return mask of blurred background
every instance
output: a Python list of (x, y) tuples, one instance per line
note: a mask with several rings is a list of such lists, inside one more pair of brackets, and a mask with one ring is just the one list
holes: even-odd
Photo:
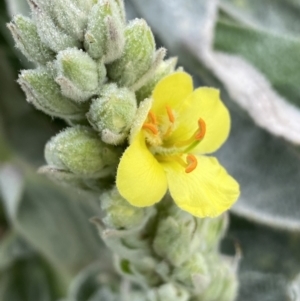
[[(240, 286), (238, 301), (271, 301), (300, 300), (300, 92), (300, 0), (174, 0), (170, 1), (150, 0), (125, 0), (127, 18), (143, 17), (155, 32), (157, 45), (167, 47), (169, 56), (177, 56), (182, 67), (193, 75), (195, 86), (213, 86), (221, 90), (222, 98), (231, 111), (232, 127), (230, 138), (216, 156), (241, 185), (241, 197), (230, 213), (230, 228), (222, 246), (224, 254), (234, 255), (237, 245), (242, 255), (239, 272)], [(36, 110), (26, 102), (25, 97), (16, 82), (19, 70), (33, 67), (15, 47), (6, 24), (17, 13), (30, 15), (26, 0), (0, 0), (0, 301), (51, 301), (63, 300), (92, 301), (93, 291), (97, 290), (95, 275), (102, 271), (111, 271), (108, 256), (93, 225), (88, 222), (90, 217), (100, 214), (97, 198), (83, 193), (79, 194), (54, 185), (35, 173), (36, 169), (44, 163), (43, 153), (45, 142), (66, 126), (63, 121), (51, 118)]]

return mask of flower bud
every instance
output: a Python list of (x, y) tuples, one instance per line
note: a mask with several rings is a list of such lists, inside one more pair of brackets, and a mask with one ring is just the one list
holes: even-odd
[(177, 58), (171, 58), (165, 61), (162, 61), (156, 69), (154, 73), (149, 79), (141, 88), (136, 91), (136, 95), (138, 102), (139, 102), (151, 96), (152, 92), (159, 81), (166, 76), (174, 72), (176, 64), (177, 64)]
[(16, 43), (16, 47), (20, 49), (22, 53), (26, 56), (27, 59), (33, 62), (38, 64), (45, 65), (49, 61), (53, 60), (55, 57), (55, 53), (46, 46), (41, 40), (38, 34), (36, 25), (32, 20), (28, 18), (21, 15), (16, 15), (11, 22), (7, 24), (8, 27), (11, 32), (14, 39)]
[(125, 139), (132, 124), (137, 108), (135, 94), (127, 88), (119, 88), (114, 84), (109, 84), (104, 86), (101, 92), (101, 97), (93, 100), (89, 111), (87, 117), (92, 126), (101, 133), (101, 137), (104, 142), (111, 144), (121, 144)]
[(148, 71), (153, 61), (155, 50), (155, 43), (153, 35), (151, 30), (144, 20), (139, 19), (135, 19), (129, 23), (125, 30), (125, 47), (122, 56), (107, 67), (108, 71), (109, 78), (117, 82), (121, 86), (129, 86), (133, 85), (136, 81)]
[(78, 102), (84, 102), (97, 93), (105, 78), (105, 68), (102, 61), (96, 62), (86, 53), (75, 48), (69, 49), (59, 52), (55, 63), (56, 75), (55, 80), (60, 86), (62, 94)]
[(132, 85), (130, 87), (131, 90), (136, 91), (139, 89), (146, 83), (153, 78), (154, 75), (156, 70), (159, 66), (163, 60), (166, 54), (166, 49), (164, 48), (159, 48), (154, 54), (152, 63), (149, 69)]
[(202, 225), (200, 225), (198, 232), (201, 237), (202, 242), (200, 246), (201, 251), (210, 253), (210, 252), (218, 250), (219, 244), (228, 226), (228, 216), (226, 213), (215, 218), (210, 218), (203, 220), (202, 221)]
[(40, 68), (32, 70), (23, 70), (19, 76), (18, 82), (25, 93), (27, 97), (27, 101), (31, 103), (38, 109), (51, 116), (56, 117), (75, 120), (80, 120), (85, 119), (86, 105), (77, 104), (60, 94), (60, 87), (56, 84), (49, 71), (45, 68)]
[(198, 252), (193, 255), (185, 262), (181, 266), (173, 268), (172, 275), (172, 279), (179, 282), (183, 284), (190, 289), (193, 289), (195, 285), (195, 281), (197, 281), (197, 286), (196, 288), (198, 292), (202, 292), (206, 289), (210, 282), (211, 278), (209, 269), (204, 255)]
[[(195, 301), (200, 301), (204, 300), (211, 301), (219, 300), (226, 301), (231, 301), (236, 299), (237, 292), (238, 288), (238, 282), (236, 272), (228, 262), (223, 260), (219, 254), (218, 257), (214, 258), (209, 267), (211, 274), (211, 280), (209, 284), (205, 290), (194, 298)], [(195, 283), (195, 288), (197, 284), (199, 284)]]
[(120, 228), (125, 229), (130, 229), (140, 225), (145, 217), (146, 212), (147, 208), (140, 208), (132, 206), (121, 196), (116, 188), (113, 188), (112, 190), (101, 195), (100, 200), (101, 198), (101, 207), (106, 214), (106, 215), (103, 221), (107, 227), (111, 228), (120, 229)]
[(95, 132), (89, 128), (80, 126), (75, 126), (77, 127), (68, 128), (54, 137), (46, 144), (45, 151), (45, 158), (48, 164), (59, 169), (67, 170), (82, 177), (93, 178), (101, 177), (105, 176), (115, 169), (120, 155), (117, 150), (103, 143)]
[(78, 39), (79, 41), (83, 41), (84, 31), (87, 25), (87, 21), (88, 17), (87, 13), (81, 9), (71, 0), (54, 0), (52, 6), (53, 14), (55, 15), (55, 19), (59, 26), (68, 34), (74, 38)]
[(95, 59), (104, 58), (104, 62), (107, 63), (114, 61), (121, 56), (124, 46), (124, 22), (120, 14), (120, 8), (114, 0), (100, 0), (92, 9), (89, 19), (86, 33), (84, 37), (84, 45), (89, 55)]
[(30, 5), (35, 22), (38, 26), (37, 27), (39, 35), (42, 41), (51, 49), (56, 52), (63, 50), (70, 47), (80, 47), (80, 42), (75, 38), (69, 35), (60, 29), (55, 23), (49, 14), (45, 11), (42, 8), (35, 0), (28, 0), (29, 4)]
[(197, 221), (194, 217), (187, 213), (179, 209), (172, 205), (169, 211), (169, 215), (165, 218), (160, 219), (157, 229), (156, 235), (153, 242), (153, 248), (156, 253), (175, 266), (179, 266), (189, 259), (192, 254), (198, 249), (201, 242), (201, 238), (197, 234), (195, 230), (197, 229)]

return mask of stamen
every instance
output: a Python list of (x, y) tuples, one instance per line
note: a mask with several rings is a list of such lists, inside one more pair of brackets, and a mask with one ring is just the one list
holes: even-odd
[(195, 136), (196, 140), (201, 140), (205, 136), (206, 130), (206, 124), (205, 122), (201, 117), (198, 121), (198, 126), (199, 128)]
[(166, 108), (168, 116), (170, 122), (173, 123), (175, 122), (175, 117), (172, 110), (170, 106), (166, 106)]
[(184, 141), (183, 141), (178, 142), (174, 145), (178, 147), (188, 146), (195, 142), (203, 139), (206, 133), (206, 124), (205, 122), (201, 117), (198, 121), (198, 128), (190, 138)]
[(141, 127), (144, 129), (150, 130), (154, 135), (156, 135), (160, 132), (159, 131), (156, 125), (151, 123), (146, 123)]
[(152, 111), (149, 111), (148, 116), (150, 118), (151, 122), (152, 123), (156, 125), (157, 125), (157, 119), (155, 115)]
[(185, 171), (187, 173), (189, 173), (196, 169), (197, 165), (198, 164), (197, 159), (194, 155), (190, 154), (188, 154), (186, 158), (188, 166), (187, 164), (187, 168), (186, 166)]

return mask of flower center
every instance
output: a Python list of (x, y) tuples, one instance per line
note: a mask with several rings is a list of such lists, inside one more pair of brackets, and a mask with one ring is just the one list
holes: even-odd
[[(166, 116), (160, 116), (159, 121), (155, 114), (151, 111), (148, 114), (146, 121), (142, 127), (145, 131), (146, 140), (150, 150), (153, 152), (158, 161), (175, 161), (185, 168), (185, 172), (189, 173), (196, 169), (197, 165), (197, 158), (193, 155), (187, 152), (192, 149), (204, 138), (206, 131), (206, 122), (201, 118), (199, 118), (197, 127), (194, 133), (187, 140), (181, 141), (177, 141), (171, 145), (168, 143), (165, 144), (167, 138), (171, 135), (175, 128), (176, 122), (176, 118), (171, 107), (167, 105), (166, 108)], [(183, 154), (187, 154), (186, 161), (182, 158)]]

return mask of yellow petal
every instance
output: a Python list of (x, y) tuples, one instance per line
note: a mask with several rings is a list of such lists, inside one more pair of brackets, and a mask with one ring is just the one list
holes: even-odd
[(197, 130), (199, 117), (203, 119), (206, 125), (206, 132), (204, 138), (191, 152), (201, 154), (214, 152), (223, 144), (229, 135), (230, 127), (230, 116), (228, 110), (220, 99), (218, 90), (211, 88), (204, 87), (197, 89), (188, 97), (183, 105), (177, 113), (177, 128), (172, 134), (169, 139), (169, 143), (174, 144), (179, 143), (177, 142), (188, 140), (195, 132)]
[(216, 217), (232, 206), (239, 196), (239, 185), (226, 171), (219, 163), (216, 158), (201, 156), (197, 156), (198, 164), (195, 170), (187, 174), (184, 169), (180, 164), (173, 162), (163, 163), (167, 176), (170, 193), (175, 202), (181, 209), (186, 211), (197, 217)]
[(153, 105), (151, 110), (158, 115), (162, 114), (166, 114), (166, 106), (169, 106), (174, 109), (174, 108), (182, 103), (193, 91), (193, 84), (192, 79), (190, 75), (184, 72), (176, 72), (162, 79), (156, 86), (154, 90), (152, 95), (153, 101)]
[(155, 158), (149, 151), (145, 144), (145, 140), (142, 131), (135, 138), (132, 144), (127, 148), (122, 157), (118, 167), (116, 182), (117, 187), (121, 195), (130, 203), (135, 206), (140, 207), (150, 206), (161, 200), (167, 189), (167, 182), (165, 173), (162, 167)]

